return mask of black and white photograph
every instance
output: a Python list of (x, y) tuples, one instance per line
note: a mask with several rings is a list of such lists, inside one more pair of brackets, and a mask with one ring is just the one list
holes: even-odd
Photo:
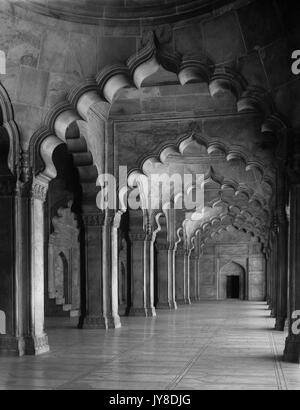
[(300, 1), (282, 0), (0, 0), (0, 390), (98, 391), (100, 407), (156, 408), (165, 407), (190, 408), (201, 403), (199, 391), (281, 391), (300, 390)]

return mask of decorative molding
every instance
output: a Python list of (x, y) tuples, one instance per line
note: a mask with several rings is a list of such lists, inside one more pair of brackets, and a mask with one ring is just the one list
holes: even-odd
[(249, 85), (245, 91), (242, 94), (240, 98), (237, 103), (238, 112), (252, 111), (256, 112), (260, 112), (266, 117), (270, 115), (275, 109), (273, 101), (271, 96), (269, 92), (262, 87), (254, 86)]
[(247, 81), (242, 77), (243, 76), (231, 68), (224, 66), (222, 67), (216, 67), (213, 74), (209, 85), (209, 89), (212, 97), (216, 96), (218, 93), (222, 93), (230, 90), (237, 99), (237, 100), (241, 97), (247, 86)]

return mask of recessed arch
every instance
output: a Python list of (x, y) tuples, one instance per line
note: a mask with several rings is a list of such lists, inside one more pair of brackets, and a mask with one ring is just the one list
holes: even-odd
[[(234, 298), (244, 300), (246, 295), (246, 271), (244, 266), (240, 263), (235, 261), (236, 260), (232, 260), (221, 267), (219, 274), (220, 277), (219, 282), (219, 297), (222, 301), (222, 299), (229, 299)], [(229, 288), (233, 285), (229, 283), (231, 279), (235, 277), (239, 279), (238, 286), (238, 294), (232, 294), (233, 289)]]

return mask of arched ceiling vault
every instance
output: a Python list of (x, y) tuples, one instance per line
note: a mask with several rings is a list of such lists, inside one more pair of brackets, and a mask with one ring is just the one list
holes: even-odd
[[(72, 154), (87, 193), (91, 188), (95, 192), (95, 182), (98, 176), (106, 171), (105, 151), (104, 147), (107, 142), (106, 126), (111, 110), (121, 91), (128, 88), (142, 89), (145, 82), (161, 69), (174, 73), (181, 85), (198, 82), (208, 84), (211, 96), (215, 98), (218, 94), (231, 93), (236, 101), (237, 113), (259, 114), (261, 121), (261, 133), (272, 133), (280, 137), (287, 126), (278, 114), (270, 97), (265, 90), (249, 85), (240, 74), (227, 67), (215, 67), (202, 55), (195, 56), (169, 55), (160, 49), (153, 32), (149, 32), (145, 46), (124, 65), (115, 65), (106, 68), (99, 73), (95, 81), (88, 80), (71, 90), (66, 101), (53, 108), (45, 120), (44, 127), (37, 131), (30, 144), (35, 161), (35, 175), (41, 174), (51, 167), (51, 144), (44, 141), (51, 140), (54, 144), (65, 143)], [(218, 160), (220, 164), (214, 164), (204, 171), (211, 172), (205, 183), (216, 183), (223, 190), (233, 189), (234, 196), (246, 195), (248, 201), (257, 201), (263, 210), (270, 205), (275, 174), (272, 170), (271, 160), (266, 168), (266, 155), (259, 159), (259, 150), (254, 156), (242, 145), (231, 146), (218, 137), (208, 139), (198, 132), (192, 132), (188, 136), (184, 136), (177, 147), (167, 146), (158, 154), (144, 160), (139, 173), (145, 175), (151, 171), (151, 167), (163, 166), (176, 161), (180, 157), (188, 156), (195, 147), (200, 151), (205, 149), (205, 155), (213, 161), (214, 155), (219, 155)], [(230, 167), (235, 167), (235, 179), (230, 174)], [(265, 192), (271, 197), (265, 202)], [(235, 201), (229, 201), (230, 206), (235, 206)], [(218, 173), (222, 176), (221, 180), (217, 177)]]

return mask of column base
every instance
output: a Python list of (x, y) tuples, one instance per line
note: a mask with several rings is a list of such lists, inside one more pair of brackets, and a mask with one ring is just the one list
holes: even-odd
[(185, 304), (191, 305), (192, 303), (190, 298), (186, 298), (185, 300)]
[(176, 310), (177, 308), (177, 303), (174, 301), (175, 302), (158, 303), (156, 307), (156, 309), (167, 310)]
[(152, 308), (141, 308), (131, 307), (128, 313), (128, 316), (139, 317), (156, 317), (156, 311), (154, 307)]
[(119, 315), (107, 317), (99, 316), (86, 316), (85, 318), (81, 318), (79, 322), (78, 328), (81, 329), (101, 329), (120, 328), (121, 326), (121, 321)]
[(276, 331), (284, 331), (285, 329), (285, 327), (286, 319), (281, 317), (277, 317), (276, 319), (275, 328)]
[(295, 336), (293, 337), (289, 336), (286, 340), (285, 350), (284, 353), (283, 360), (286, 362), (300, 364), (300, 338)]
[(113, 316), (105, 317), (104, 320), (106, 328), (107, 329), (117, 329), (122, 327), (120, 317), (119, 315), (117, 315)]
[(45, 353), (49, 353), (50, 349), (48, 341), (48, 336), (45, 334), (38, 336), (27, 336), (24, 338), (25, 342), (25, 355), (40, 355)]
[(25, 341), (23, 337), (17, 337), (6, 335), (0, 335), (0, 357), (20, 357), (24, 355), (25, 353)]

